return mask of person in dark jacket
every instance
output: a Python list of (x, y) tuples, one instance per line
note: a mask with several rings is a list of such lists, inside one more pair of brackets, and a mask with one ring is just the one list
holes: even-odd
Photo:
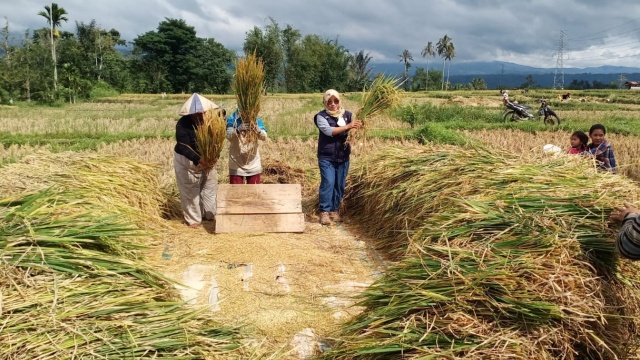
[(200, 156), (197, 146), (196, 137), (196, 129), (202, 123), (205, 111), (217, 111), (218, 105), (197, 94), (193, 94), (182, 107), (179, 112), (181, 116), (176, 125), (176, 144), (174, 148), (174, 168), (184, 219), (187, 225), (192, 228), (196, 228), (200, 226), (202, 220), (213, 220), (216, 212), (216, 199), (218, 183), (217, 173), (215, 167), (206, 172), (199, 166)]
[(629, 203), (625, 203), (625, 207), (620, 207), (613, 211), (611, 215), (611, 219), (622, 223), (616, 241), (616, 249), (618, 250), (619, 254), (628, 259), (635, 260), (640, 260), (640, 210)]
[(344, 193), (349, 166), (351, 146), (346, 142), (349, 130), (362, 127), (361, 121), (353, 119), (352, 113), (344, 109), (341, 104), (340, 95), (336, 90), (331, 89), (324, 92), (323, 101), (325, 109), (316, 114), (313, 120), (319, 131), (317, 155), (321, 178), (319, 190), (319, 203), (320, 223), (327, 226), (332, 222), (340, 222), (339, 209)]

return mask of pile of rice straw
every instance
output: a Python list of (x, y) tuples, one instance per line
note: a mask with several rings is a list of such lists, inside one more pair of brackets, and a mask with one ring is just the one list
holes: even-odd
[(626, 358), (638, 355), (640, 316), (640, 270), (638, 264), (616, 257), (614, 241), (618, 226), (609, 224), (607, 220), (612, 209), (626, 201), (638, 201), (640, 194), (638, 186), (627, 178), (595, 172), (593, 161), (565, 155), (524, 160), (511, 155), (447, 146), (406, 147), (386, 149), (353, 168), (348, 181), (347, 212), (376, 242), (377, 247), (396, 262), (362, 297), (360, 303), (367, 310), (346, 325), (334, 348), (323, 357), (334, 359), (443, 358), (487, 359), (547, 359)]
[(159, 183), (159, 166), (124, 157), (99, 155), (94, 153), (69, 152), (57, 153), (40, 152), (24, 157), (21, 161), (3, 167), (0, 179), (0, 193), (5, 197), (35, 192), (52, 186), (58, 189), (70, 190), (76, 193), (83, 192), (84, 203), (95, 202), (95, 210), (105, 209), (124, 214), (141, 227), (158, 226), (161, 222), (161, 218), (166, 209), (167, 198)]
[(36, 190), (0, 200), (0, 312), (2, 320), (0, 335), (0, 358), (11, 359), (116, 358), (246, 358), (238, 329), (222, 326), (197, 310), (184, 306), (170, 281), (135, 259), (139, 255), (140, 243), (136, 238), (146, 234), (134, 223), (141, 218), (135, 213), (153, 214), (160, 211), (154, 188), (155, 168), (137, 161), (91, 155), (69, 154), (65, 156), (42, 154), (5, 168), (1, 176), (3, 186), (22, 175), (25, 188)]
[(249, 143), (257, 141), (257, 128), (258, 130), (257, 120), (261, 106), (261, 98), (264, 91), (264, 65), (262, 60), (257, 57), (255, 53), (246, 55), (245, 59), (239, 58), (236, 64), (236, 71), (234, 76), (233, 87), (236, 97), (239, 114), (244, 124), (248, 126), (246, 139)]

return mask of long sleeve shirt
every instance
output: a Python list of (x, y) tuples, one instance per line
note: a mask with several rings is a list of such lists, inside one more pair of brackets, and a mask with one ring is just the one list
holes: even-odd
[[(333, 136), (333, 128), (329, 123), (324, 117), (320, 115), (316, 115), (316, 123), (319, 130), (319, 131), (328, 136)], [(341, 114), (338, 118), (337, 125), (340, 126), (345, 126), (346, 122), (343, 116)]]
[(625, 216), (616, 241), (616, 246), (619, 252), (623, 257), (634, 260), (640, 260), (640, 215), (636, 213), (630, 213)]
[(193, 162), (194, 166), (199, 164), (200, 156), (197, 150), (196, 133), (195, 131), (196, 125), (190, 116), (186, 115), (179, 119), (176, 125), (176, 144), (174, 148), (175, 152), (186, 157), (188, 159)]

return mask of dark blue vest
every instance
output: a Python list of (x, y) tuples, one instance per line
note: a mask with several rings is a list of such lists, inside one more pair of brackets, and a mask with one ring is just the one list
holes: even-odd
[[(334, 136), (328, 136), (320, 131), (318, 142), (318, 159), (328, 160), (338, 162), (344, 162), (349, 161), (350, 150), (351, 150), (349, 145), (345, 143), (347, 139), (348, 131)], [(317, 114), (326, 119), (331, 127), (338, 127), (338, 118), (330, 116), (325, 109)], [(352, 120), (352, 114), (346, 110), (343, 117), (348, 125)], [(314, 117), (314, 123), (317, 125), (316, 117)]]

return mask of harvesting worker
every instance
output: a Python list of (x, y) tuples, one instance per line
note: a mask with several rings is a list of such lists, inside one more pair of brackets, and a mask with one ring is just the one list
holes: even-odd
[(640, 260), (640, 210), (625, 202), (625, 207), (620, 207), (613, 211), (611, 215), (611, 219), (622, 223), (616, 241), (616, 247), (619, 253), (624, 257), (633, 260)]
[(261, 160), (259, 149), (259, 141), (265, 141), (267, 138), (267, 131), (261, 119), (257, 117), (255, 125), (243, 121), (238, 110), (236, 110), (227, 118), (226, 131), (226, 138), (230, 141), (229, 154), (229, 176), (230, 184), (260, 184), (262, 171)]
[(216, 199), (218, 183), (217, 173), (215, 167), (205, 172), (199, 163), (200, 159), (196, 139), (196, 128), (203, 123), (205, 111), (217, 109), (218, 105), (198, 94), (193, 94), (183, 105), (179, 111), (180, 118), (176, 125), (176, 144), (174, 148), (174, 167), (178, 189), (180, 194), (180, 202), (186, 224), (191, 228), (196, 228), (200, 226), (203, 219), (208, 220), (213, 220), (216, 212)]
[(344, 193), (349, 166), (351, 147), (346, 141), (349, 130), (361, 128), (362, 124), (360, 120), (354, 120), (351, 112), (345, 110), (341, 103), (340, 94), (335, 90), (331, 89), (324, 92), (323, 99), (324, 109), (315, 115), (314, 122), (319, 131), (317, 154), (318, 162), (321, 178), (319, 189), (319, 204), (320, 224), (329, 225), (332, 221), (340, 223), (339, 209)]

